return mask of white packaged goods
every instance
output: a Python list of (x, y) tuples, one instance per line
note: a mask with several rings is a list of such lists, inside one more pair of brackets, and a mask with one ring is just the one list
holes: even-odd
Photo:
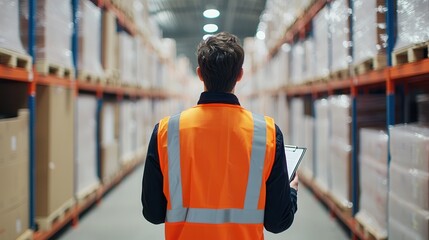
[(4, 0), (0, 2), (0, 47), (11, 50), (21, 53), (26, 53), (22, 45), (20, 37), (19, 0)]
[(427, 211), (429, 210), (429, 173), (415, 169), (404, 168), (397, 164), (393, 162), (391, 162), (389, 170), (390, 182), (390, 192), (394, 194), (403, 200)]
[(101, 40), (101, 10), (90, 1), (88, 0), (80, 0), (80, 11), (77, 15), (80, 17), (79, 22), (79, 71), (84, 74), (89, 74), (97, 76), (102, 76), (103, 72), (101, 64), (101, 50), (100, 46)]
[(122, 82), (132, 85), (137, 82), (137, 56), (136, 49), (137, 51), (136, 43), (135, 39), (126, 32), (123, 31), (119, 33), (118, 41), (119, 41), (118, 53), (119, 57), (119, 64), (120, 78)]
[(278, 115), (278, 119), (276, 119), (276, 123), (279, 127), (283, 133), (284, 141), (285, 144), (291, 144), (290, 141), (289, 121), (288, 119), (289, 115), (289, 111), (287, 101), (288, 101), (286, 97), (285, 93), (281, 93), (278, 98), (278, 105), (277, 103), (278, 109), (277, 108)]
[(429, 28), (427, 27), (429, 23), (429, 0), (397, 0), (397, 38), (396, 42), (395, 49), (399, 49), (415, 44), (424, 42), (429, 41)]
[[(345, 144), (342, 139), (338, 138), (332, 135), (329, 142), (330, 160), (330, 165), (331, 183), (331, 187), (330, 191), (332, 195), (341, 206), (346, 207), (352, 207), (351, 198), (351, 147), (349, 144)], [(332, 126), (333, 129), (336, 126)]]
[(96, 121), (97, 99), (93, 96), (79, 95), (77, 99), (77, 120), (76, 125), (77, 129), (76, 133), (76, 143), (77, 145), (75, 157), (75, 193), (78, 198), (84, 197), (92, 191), (98, 186), (99, 182), (97, 171), (97, 160), (96, 151), (97, 147), (96, 142), (97, 126)]
[(112, 70), (113, 71), (118, 69), (117, 49), (118, 39), (117, 32), (117, 19), (115, 14), (111, 11), (105, 10), (107, 11), (103, 11), (102, 18), (103, 18), (102, 33), (102, 64), (104, 69), (108, 75), (113, 74)]
[(349, 36), (350, 32), (349, 25), (351, 10), (348, 5), (348, 0), (334, 0), (331, 4), (329, 23), (331, 38), (331, 45), (332, 43), (331, 52), (332, 62), (331, 71), (333, 72), (343, 70), (348, 68), (348, 63), (350, 62), (349, 51), (350, 44)]
[(329, 59), (328, 50), (329, 52), (328, 42), (329, 38), (328, 33), (328, 26), (329, 12), (326, 6), (317, 14), (313, 20), (313, 26), (315, 46), (316, 62), (316, 77), (327, 77), (329, 74)]
[(135, 152), (135, 139), (136, 141), (135, 135), (136, 123), (133, 102), (127, 101), (123, 101), (120, 105), (119, 134), (120, 160), (123, 164), (133, 159)]
[(146, 114), (150, 114), (149, 112), (145, 112), (143, 100), (140, 100), (135, 103), (135, 109), (136, 129), (135, 133), (136, 139), (136, 151), (142, 151), (146, 148), (145, 144), (145, 138), (146, 140), (144, 125), (145, 127), (144, 116)]
[(360, 131), (359, 170), (360, 190), (359, 211), (356, 216), (358, 220), (368, 226), (372, 226), (380, 236), (387, 236), (387, 198), (388, 194), (387, 179), (387, 147), (388, 135), (383, 131), (374, 129), (362, 128)]
[(306, 81), (311, 81), (315, 78), (316, 74), (316, 61), (315, 46), (315, 42), (314, 38), (310, 37), (311, 38), (307, 38), (304, 42), (304, 46), (305, 50), (304, 49), (305, 54), (304, 67), (305, 67), (304, 71), (303, 78)]
[(353, 6), (353, 62), (357, 64), (375, 57), (379, 53), (384, 53), (387, 45), (387, 36), (385, 32), (386, 27), (385, 20), (385, 0), (352, 0)]
[[(37, 1), (36, 30), (36, 56), (40, 64), (45, 64), (47, 63), (59, 65), (63, 67), (71, 68), (73, 67), (72, 58), (71, 43), (73, 27), (72, 20), (72, 13), (71, 4), (66, 1), (42, 0)], [(28, 1), (21, 1), (21, 26), (24, 28), (20, 31), (24, 42), (28, 42)]]
[(329, 143), (330, 135), (329, 114), (330, 116), (329, 107), (329, 103), (327, 99), (321, 99), (314, 102), (315, 108), (315, 153), (315, 178), (318, 185), (325, 191), (329, 190), (331, 185), (330, 162), (330, 150)]
[(305, 176), (309, 178), (313, 178), (314, 174), (313, 153), (314, 149), (313, 145), (314, 139), (314, 118), (309, 116), (305, 116), (304, 119), (304, 127), (303, 131), (304, 139), (304, 144), (303, 146), (307, 148), (307, 150), (300, 166), (300, 172), (302, 172)]
[(422, 95), (418, 95), (416, 100), (418, 105), (418, 120), (420, 123), (428, 125), (429, 123), (429, 94), (420, 94)]
[(120, 166), (119, 163), (118, 146), (118, 142), (116, 134), (117, 132), (117, 104), (110, 102), (104, 101), (101, 112), (101, 150), (101, 174), (103, 182), (109, 181), (119, 170)]
[(292, 145), (303, 146), (304, 142), (304, 136), (303, 132), (304, 126), (304, 104), (303, 99), (299, 98), (295, 98), (290, 101), (291, 107), (290, 111), (291, 115), (290, 122), (291, 120), (291, 130), (290, 134), (291, 136), (290, 140), (291, 140), (290, 144)]
[[(421, 209), (401, 199), (394, 194), (390, 193), (389, 196), (389, 239), (411, 239), (424, 240), (429, 239), (429, 212)], [(395, 229), (398, 225), (403, 227), (399, 229)], [(412, 236), (412, 238), (402, 238), (405, 236)]]
[(373, 227), (378, 234), (382, 236), (387, 236), (387, 198), (388, 194), (387, 179), (387, 165), (381, 163), (370, 158), (365, 155), (359, 155), (360, 173), (360, 198), (359, 202), (360, 204), (359, 211), (356, 216), (357, 219), (365, 225)]
[(147, 47), (143, 44), (143, 40), (140, 38), (136, 39), (137, 54), (136, 58), (137, 64), (136, 66), (137, 70), (137, 74), (136, 76), (137, 84), (142, 87), (147, 89), (150, 88), (150, 83), (148, 79), (148, 75), (147, 72), (149, 68), (148, 69), (147, 61), (148, 57), (147, 56), (148, 52)]
[(298, 84), (303, 82), (304, 78), (304, 61), (305, 63), (304, 54), (304, 49), (303, 42), (297, 42), (292, 47), (292, 58), (291, 63), (292, 61), (291, 76), (291, 83), (294, 84)]
[(349, 96), (345, 95), (341, 95), (337, 96), (333, 96), (329, 98), (331, 110), (331, 118), (330, 118), (332, 129), (331, 127), (332, 135), (339, 139), (343, 142), (350, 145), (351, 143), (351, 100)]
[(421, 126), (415, 125), (397, 125), (390, 128), (390, 145), (391, 163), (395, 163), (405, 168), (412, 169), (417, 169), (425, 172), (429, 172), (429, 128)]

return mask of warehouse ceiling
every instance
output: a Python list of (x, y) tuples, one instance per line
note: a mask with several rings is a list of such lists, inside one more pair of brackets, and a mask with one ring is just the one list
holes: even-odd
[[(265, 7), (266, 0), (167, 0), (149, 0), (149, 10), (151, 15), (159, 25), (163, 32), (163, 37), (175, 39), (177, 44), (177, 54), (187, 56), (191, 61), (195, 68), (197, 64), (195, 52), (197, 45), (206, 33), (203, 29), (203, 25), (211, 23), (216, 24), (219, 28), (217, 32), (225, 31), (230, 32), (238, 36), (243, 41), (244, 37), (255, 36), (257, 27), (261, 13)], [(207, 9), (213, 8), (219, 10), (220, 16), (216, 18), (210, 19), (204, 17), (203, 12)]]

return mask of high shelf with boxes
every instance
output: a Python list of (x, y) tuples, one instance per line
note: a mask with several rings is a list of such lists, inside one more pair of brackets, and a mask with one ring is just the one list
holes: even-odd
[[(424, 0), (379, 0), (363, 1), (323, 0), (309, 1), (309, 5), (297, 5), (295, 1), (273, 1), (267, 1), (267, 7), (258, 30), (271, 31), (270, 24), (282, 23), (283, 32), (267, 33), (264, 41), (256, 38), (244, 40), (247, 57), (245, 68), (249, 72), (246, 76), (249, 82), (236, 90), (246, 98), (243, 103), (256, 111), (270, 114), (282, 125), (287, 143), (307, 146), (311, 154), (304, 161), (300, 170), (301, 179), (336, 217), (347, 226), (353, 239), (429, 239), (429, 219), (427, 187), (429, 181), (427, 167), (429, 163), (428, 126), (429, 63), (428, 42), (429, 4)], [(288, 19), (292, 12), (302, 13), (294, 19)]]
[[(49, 239), (69, 223), (77, 225), (80, 214), (102, 198), (104, 194), (117, 184), (143, 161), (146, 147), (156, 121), (164, 116), (182, 110), (184, 105), (177, 101), (191, 82), (188, 59), (176, 58), (174, 41), (162, 39), (156, 26), (149, 20), (145, 1), (135, 0), (131, 13), (120, 5), (120, 1), (97, 1), (81, 0), (59, 1), (46, 0), (30, 1), (7, 0), (0, 3), (0, 36), (3, 40), (0, 44), (0, 153), (0, 169), (2, 173), (0, 220), (1, 224), (0, 239)], [(180, 79), (177, 83), (170, 81), (172, 75)]]

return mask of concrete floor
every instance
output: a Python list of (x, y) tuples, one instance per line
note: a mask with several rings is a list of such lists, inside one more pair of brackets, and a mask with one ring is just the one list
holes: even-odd
[[(164, 239), (164, 225), (153, 225), (147, 222), (142, 216), (140, 199), (141, 189), (141, 183), (143, 168), (141, 166), (135, 171), (105, 197), (99, 206), (95, 207), (80, 219), (78, 228), (70, 228), (60, 235), (58, 239), (65, 240), (119, 240)], [(305, 187), (301, 185), (298, 194), (298, 212), (291, 228), (280, 234), (273, 234), (266, 232), (265, 240), (295, 239), (300, 240), (314, 239), (323, 240), (341, 240), (350, 239), (345, 232), (336, 221), (330, 218), (327, 211), (312, 195)]]

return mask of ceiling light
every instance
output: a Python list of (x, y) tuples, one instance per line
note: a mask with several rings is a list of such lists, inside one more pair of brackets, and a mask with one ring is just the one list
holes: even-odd
[(218, 26), (215, 24), (205, 24), (203, 28), (205, 32), (212, 33), (217, 31), (218, 30)]
[(265, 38), (265, 32), (262, 31), (258, 31), (256, 35), (257, 38), (261, 40), (264, 40)]
[(203, 36), (203, 40), (205, 40), (210, 37), (214, 35), (211, 34), (207, 34)]
[(204, 17), (209, 18), (217, 18), (220, 14), (220, 12), (216, 9), (208, 9), (203, 12)]

